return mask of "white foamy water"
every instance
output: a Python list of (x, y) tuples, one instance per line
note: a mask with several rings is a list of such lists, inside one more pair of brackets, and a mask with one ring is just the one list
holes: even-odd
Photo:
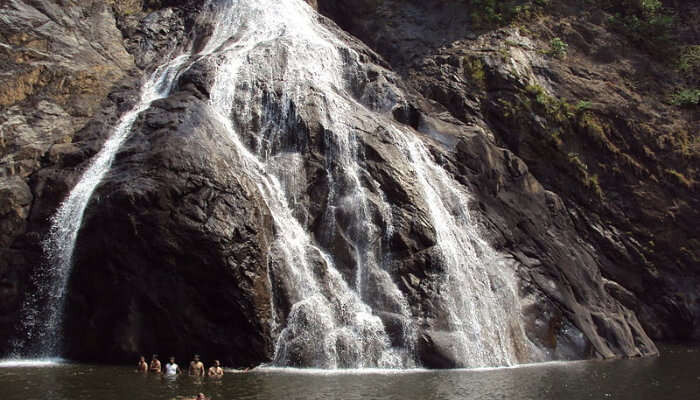
[(42, 368), (58, 366), (65, 364), (65, 360), (58, 358), (52, 358), (50, 359), (8, 359), (0, 360), (0, 368), (34, 368), (32, 367)]
[[(235, 144), (240, 156), (239, 162), (245, 174), (255, 182), (273, 216), (277, 232), (272, 255), (282, 260), (270, 273), (285, 281), (292, 306), (277, 341), (273, 363), (279, 365), (294, 365), (326, 368), (403, 367), (408, 362), (398, 349), (392, 349), (381, 321), (361, 299), (362, 260), (362, 246), (356, 246), (359, 260), (354, 289), (349, 286), (335, 266), (333, 258), (318, 247), (293, 213), (294, 196), (288, 192), (295, 183), (293, 175), (298, 171), (279, 169), (270, 147), (276, 139), (288, 134), (286, 126), (277, 124), (288, 119), (290, 110), (283, 107), (293, 102), (299, 105), (314, 85), (322, 91), (328, 108), (327, 114), (342, 118), (342, 102), (339, 96), (332, 95), (334, 90), (344, 90), (338, 78), (342, 73), (336, 48), (322, 36), (327, 33), (317, 26), (312, 10), (303, 2), (291, 0), (277, 1), (236, 1), (228, 3), (229, 8), (221, 11), (227, 24), (217, 24), (217, 30), (229, 29), (224, 35), (220, 30), (215, 35), (236, 38), (219, 51), (222, 57), (216, 59), (215, 81), (211, 90), (211, 105), (215, 115), (226, 128), (230, 140)], [(259, 138), (257, 149), (251, 151), (246, 147), (231, 120), (233, 110), (239, 119), (251, 118), (256, 109), (246, 106), (256, 100), (247, 93), (240, 94), (239, 88), (253, 86), (260, 80), (279, 82), (283, 96), (279, 101), (282, 110), (264, 110), (269, 113), (265, 132), (268, 136)], [(363, 189), (358, 180), (353, 139), (340, 123), (329, 118), (323, 120), (334, 135), (330, 140), (334, 147), (331, 159), (340, 160), (341, 173), (328, 171), (329, 178), (344, 181), (332, 186), (347, 193), (341, 201), (346, 203), (346, 208), (364, 212)], [(281, 52), (287, 56), (285, 65), (276, 64), (270, 59), (280, 57)], [(366, 225), (357, 229), (371, 235), (375, 228)], [(236, 102), (241, 95), (248, 101)], [(348, 192), (346, 183), (352, 186)]]
[(477, 224), (471, 217), (468, 207), (470, 199), (465, 189), (441, 167), (437, 165), (423, 143), (411, 133), (405, 133), (393, 126), (389, 130), (399, 144), (413, 169), (419, 187), (429, 209), (432, 224), (436, 231), (437, 243), (445, 268), (437, 292), (439, 302), (448, 316), (447, 329), (455, 353), (465, 366), (470, 368), (481, 367), (508, 366), (518, 363), (518, 355), (529, 354), (534, 350), (526, 336), (520, 314), (520, 308), (514, 272), (499, 264), (496, 252), (482, 237)]

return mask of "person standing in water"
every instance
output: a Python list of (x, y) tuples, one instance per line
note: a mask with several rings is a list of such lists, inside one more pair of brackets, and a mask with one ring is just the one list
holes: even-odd
[(161, 364), (159, 360), (158, 361), (158, 356), (157, 354), (153, 354), (150, 364), (149, 370), (150, 372), (160, 374), (161, 372)]
[(208, 376), (211, 377), (222, 377), (224, 374), (223, 368), (221, 368), (219, 360), (214, 360), (214, 365), (209, 368), (208, 372)]
[(168, 376), (175, 376), (181, 373), (181, 371), (179, 367), (175, 362), (175, 357), (171, 356), (169, 359), (169, 361), (165, 366), (165, 375)]
[(137, 366), (137, 372), (147, 372), (148, 370), (148, 365), (146, 361), (144, 356), (140, 356)]
[(202, 377), (205, 375), (205, 369), (203, 364), (200, 360), (199, 355), (195, 354), (194, 357), (193, 361), (190, 363), (188, 371), (189, 375), (193, 376)]

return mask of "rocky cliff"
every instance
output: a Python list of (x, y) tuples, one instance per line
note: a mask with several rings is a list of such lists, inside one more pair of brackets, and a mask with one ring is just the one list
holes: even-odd
[(384, 55), (418, 93), (445, 107), (455, 119), (482, 128), (498, 145), (508, 149), (524, 161), (536, 179), (563, 199), (577, 237), (593, 246), (607, 289), (639, 316), (647, 332), (659, 339), (698, 338), (698, 299), (691, 288), (698, 284), (698, 194), (697, 190), (698, 152), (698, 101), (678, 102), (678, 93), (697, 91), (699, 67), (698, 54), (698, 6), (680, 2), (650, 2), (645, 10), (641, 2), (526, 2), (455, 1), (411, 2), (330, 2), (322, 3), (321, 10), (335, 17), (341, 25)]
[[(450, 270), (444, 249), (444, 229), (435, 222), (426, 187), (432, 186), (466, 204), (486, 244), (471, 245), (488, 263), (489, 292), (499, 294), (520, 323), (503, 322), (502, 336), (513, 337), (514, 362), (656, 354), (652, 339), (700, 339), (697, 172), (697, 104), (683, 108), (666, 99), (682, 87), (697, 85), (698, 64), (691, 45), (698, 43), (697, 7), (682, 4), (664, 10), (688, 22), (669, 32), (680, 45), (676, 55), (664, 58), (614, 23), (633, 11), (572, 3), (523, 2), (482, 15), (475, 1), (318, 1), (311, 4), (327, 17), (315, 16), (340, 53), (347, 93), (337, 100), (312, 79), (291, 89), (285, 82), (296, 65), (289, 44), (271, 41), (264, 52), (248, 55), (252, 71), (262, 70), (268, 77), (237, 84), (231, 121), (244, 147), (257, 154), (282, 182), (294, 218), (320, 252), (307, 261), (327, 298), (340, 291), (323, 257), (328, 254), (341, 277), (380, 320), (393, 347), (415, 347), (416, 362), (432, 368), (471, 365), (458, 357), (441, 284)], [(294, 278), (285, 274), (278, 210), (238, 144), (223, 139), (229, 125), (211, 112), (218, 72), (202, 61), (181, 74), (172, 93), (141, 114), (110, 170), (91, 198), (78, 237), (66, 305), (64, 355), (80, 360), (129, 361), (139, 352), (203, 353), (225, 359), (230, 365), (255, 365), (277, 357), (282, 326), (324, 324), (295, 304)], [(21, 333), (22, 305), (40, 283), (31, 278), (44, 262), (42, 246), (52, 216), (120, 118), (136, 101), (141, 80), (168, 57), (187, 48), (202, 49), (216, 27), (197, 16), (208, 6), (198, 1), (120, 1), (66, 2), (13, 0), (3, 3), (0, 24), (4, 68), (0, 116), (0, 253), (0, 352), (9, 353)], [(317, 359), (291, 336), (286, 364), (317, 365)], [(351, 134), (356, 147), (353, 160), (342, 159), (341, 134)], [(513, 275), (518, 298), (509, 298), (497, 270)], [(342, 125), (326, 114), (336, 101), (344, 105)], [(419, 171), (414, 164), (433, 161), (442, 172)], [(437, 179), (470, 194), (464, 199)], [(413, 336), (406, 333), (405, 320), (411, 321)], [(360, 194), (362, 207), (349, 204)], [(338, 351), (356, 351), (344, 342)]]

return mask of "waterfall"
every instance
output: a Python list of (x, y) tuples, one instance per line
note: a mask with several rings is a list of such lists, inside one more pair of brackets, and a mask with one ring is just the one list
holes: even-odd
[[(221, 0), (209, 2), (202, 17), (213, 23), (212, 35), (199, 53), (176, 56), (158, 68), (144, 83), (139, 101), (122, 119), (51, 220), (51, 228), (44, 245), (46, 261), (36, 277), (38, 291), (26, 301), (24, 327), (30, 343), (38, 344), (38, 356), (60, 355), (61, 323), (75, 243), (90, 196), (107, 173), (118, 150), (127, 139), (136, 118), (156, 100), (168, 96), (180, 73), (195, 63), (205, 63), (212, 72), (209, 105), (211, 115), (223, 128), (222, 136), (235, 145), (238, 170), (254, 182), (274, 221), (275, 238), (269, 250), (268, 277), (273, 296), (271, 326), (275, 341), (273, 365), (327, 368), (407, 368), (416, 366), (417, 322), (407, 301), (387, 270), (382, 242), (393, 234), (392, 206), (364, 167), (360, 143), (353, 125), (353, 111), (361, 107), (380, 125), (391, 126), (388, 118), (357, 103), (349, 92), (347, 77), (360, 62), (357, 54), (318, 21), (316, 13), (303, 0)], [(445, 170), (436, 164), (415, 132), (391, 127), (389, 134), (410, 168), (436, 231), (437, 247), (444, 269), (434, 301), (449, 318), (441, 326), (454, 341), (455, 352), (466, 366), (513, 365), (526, 342), (518, 314), (517, 293), (510, 271), (498, 264), (496, 252), (482, 239), (468, 209), (469, 195)], [(312, 104), (324, 132), (325, 170), (328, 187), (324, 220), (328, 242), (340, 230), (353, 251), (354, 269), (351, 280), (339, 270), (337, 257), (308, 228), (299, 187), (303, 166), (304, 138), (292, 126), (300, 105)], [(378, 311), (387, 311), (400, 319), (403, 328), (401, 344), (391, 339)], [(382, 308), (377, 310), (369, 283), (382, 289)], [(287, 312), (275, 308), (275, 296), (283, 296), (291, 306)], [(240, 126), (259, 126), (249, 132)], [(376, 220), (372, 206), (380, 215), (381, 223)]]
[[(334, 43), (327, 41), (329, 33), (317, 26), (311, 9), (299, 0), (271, 1), (233, 1), (224, 20), (236, 22), (229, 25), (228, 36), (237, 38), (219, 51), (223, 56), (215, 59), (215, 79), (210, 95), (212, 112), (226, 128), (229, 139), (236, 145), (245, 174), (256, 183), (275, 221), (276, 237), (271, 256), (281, 255), (280, 267), (270, 273), (282, 277), (289, 289), (292, 306), (283, 329), (278, 336), (273, 363), (278, 365), (332, 368), (345, 367), (403, 367), (413, 365), (412, 356), (403, 349), (392, 348), (382, 322), (362, 300), (362, 274), (368, 258), (364, 253), (366, 238), (376, 234), (377, 229), (368, 220), (363, 188), (358, 177), (354, 138), (338, 118), (346, 114), (342, 109), (347, 102), (335, 92), (343, 93), (342, 64)], [(282, 82), (280, 105), (302, 104), (313, 84), (323, 94), (326, 108), (323, 124), (333, 136), (328, 139), (335, 164), (327, 170), (332, 192), (344, 194), (344, 198), (337, 200), (346, 209), (357, 213), (356, 246), (358, 264), (354, 291), (335, 267), (333, 258), (316, 245), (310, 235), (295, 217), (290, 204), (294, 205), (293, 187), (295, 171), (280, 167), (271, 146), (288, 132), (280, 122), (288, 120), (291, 109), (269, 110), (267, 137), (259, 138), (255, 151), (248, 150), (231, 121), (233, 109), (240, 120), (252, 118), (253, 110), (245, 106), (254, 102), (250, 97), (237, 104), (238, 87), (253, 87), (257, 81)], [(288, 55), (286, 64), (280, 69), (269, 59), (271, 49)], [(410, 317), (405, 300), (401, 297), (396, 300), (402, 305), (405, 317)], [(295, 159), (286, 153), (284, 160)]]
[(436, 230), (438, 247), (446, 270), (440, 282), (439, 299), (449, 317), (446, 328), (452, 332), (454, 351), (467, 367), (499, 366), (516, 364), (518, 355), (530, 350), (519, 313), (520, 308), (515, 280), (512, 271), (499, 264), (496, 252), (482, 237), (468, 210), (469, 196), (461, 189), (462, 185), (449, 176), (444, 169), (435, 163), (424, 144), (414, 136), (405, 134), (392, 125), (390, 132), (403, 149), (404, 154), (414, 168), (413, 172), (429, 209), (431, 220)]

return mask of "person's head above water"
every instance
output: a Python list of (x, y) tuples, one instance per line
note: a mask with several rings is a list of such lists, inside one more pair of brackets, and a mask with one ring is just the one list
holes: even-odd
[(214, 363), (215, 367), (219, 367), (220, 365), (220, 364), (219, 360), (214, 360)]
[(140, 356), (139, 361), (145, 361), (145, 357), (144, 356)]

